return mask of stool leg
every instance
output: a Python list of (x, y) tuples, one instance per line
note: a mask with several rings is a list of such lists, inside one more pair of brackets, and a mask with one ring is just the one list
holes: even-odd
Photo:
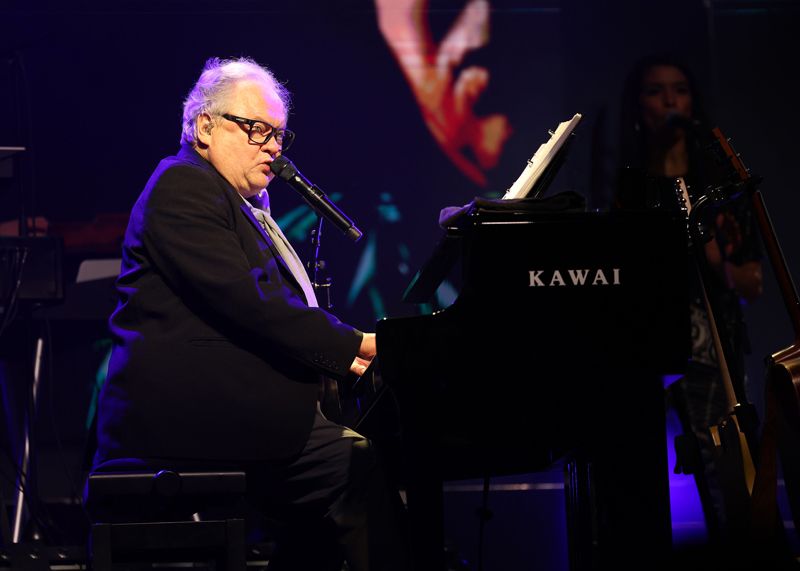
[(245, 571), (246, 567), (246, 551), (245, 528), (245, 523), (243, 519), (230, 519), (226, 521), (226, 556), (225, 567), (226, 571)]
[(93, 524), (91, 528), (90, 543), (90, 547), (89, 551), (92, 571), (112, 571), (112, 565), (111, 530), (111, 524)]

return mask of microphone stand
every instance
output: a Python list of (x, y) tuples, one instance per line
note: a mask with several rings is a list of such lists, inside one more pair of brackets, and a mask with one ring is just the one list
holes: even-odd
[[(326, 274), (327, 264), (320, 258), (322, 230), (324, 218), (319, 215), (317, 227), (311, 230), (311, 242), (313, 249), (313, 259), (306, 264), (311, 274), (311, 282), (320, 308), (329, 310), (333, 307), (331, 299), (331, 278)], [(323, 375), (320, 389), (319, 402), (323, 414), (329, 419), (335, 422), (340, 422), (343, 416), (338, 381)]]
[[(377, 403), (382, 393), (382, 386), (376, 379), (377, 375), (376, 371), (371, 364), (367, 371), (360, 377), (351, 376), (341, 384), (335, 379), (323, 376), (320, 391), (319, 402), (324, 415), (334, 422), (357, 430)], [(313, 259), (306, 264), (320, 308), (329, 310), (333, 308), (331, 293), (332, 278), (327, 274), (328, 264), (320, 257), (322, 230), (324, 218), (319, 216), (317, 227), (311, 230), (311, 243), (313, 247)]]
[(331, 277), (322, 273), (327, 269), (326, 262), (320, 258), (321, 240), (324, 218), (319, 216), (317, 228), (311, 230), (311, 242), (313, 249), (313, 261), (308, 263), (309, 269), (311, 269), (311, 280), (320, 307), (329, 311), (333, 307), (330, 294), (331, 284)]

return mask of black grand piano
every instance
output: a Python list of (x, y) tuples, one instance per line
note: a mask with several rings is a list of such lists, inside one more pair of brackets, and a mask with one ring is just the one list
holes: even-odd
[(609, 213), (558, 211), (551, 200), (524, 199), (514, 208), (495, 209), (475, 205), (448, 225), (430, 261), (420, 271), (405, 297), (411, 301), (426, 301), (446, 277), (457, 282), (459, 294), (453, 305), (431, 315), (384, 319), (376, 325), (381, 378), (394, 394), (402, 428), (401, 442), (415, 569), (443, 569), (442, 481), (537, 471), (563, 461), (571, 569), (596, 569), (656, 561), (670, 552), (671, 536), (662, 375), (682, 373), (688, 360), (687, 257), (686, 224), (676, 214), (657, 210)]

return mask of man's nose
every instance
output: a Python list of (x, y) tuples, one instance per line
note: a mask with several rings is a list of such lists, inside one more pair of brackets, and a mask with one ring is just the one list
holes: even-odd
[(269, 153), (273, 157), (277, 155), (280, 151), (282, 147), (276, 142), (275, 137), (271, 137), (268, 141), (261, 146), (261, 151)]

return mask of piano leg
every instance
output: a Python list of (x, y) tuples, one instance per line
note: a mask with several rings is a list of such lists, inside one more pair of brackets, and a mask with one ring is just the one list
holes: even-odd
[(425, 472), (411, 471), (406, 475), (406, 500), (408, 507), (408, 518), (412, 560), (414, 571), (445, 571), (443, 500), (443, 476), (431, 472), (435, 471), (438, 463), (432, 447), (425, 446), (428, 440), (421, 438), (414, 438), (409, 441), (419, 443), (414, 449), (405, 451), (406, 458), (415, 458), (406, 466), (429, 467)]
[(568, 551), (570, 571), (579, 571), (583, 569), (591, 569), (591, 563), (593, 555), (592, 547), (596, 542), (596, 517), (594, 513), (594, 506), (591, 500), (592, 489), (590, 467), (588, 460), (582, 453), (578, 452), (569, 457), (564, 466)]
[(598, 428), (594, 436), (586, 435), (589, 447), (576, 451), (565, 467), (565, 495), (567, 504), (570, 569), (576, 571), (628, 567), (645, 568), (663, 563), (670, 555), (672, 541), (663, 389), (657, 379), (639, 378), (635, 383), (629, 379), (619, 382), (616, 386), (638, 387), (637, 394), (619, 394), (615, 397), (626, 404), (627, 415), (597, 415)]

